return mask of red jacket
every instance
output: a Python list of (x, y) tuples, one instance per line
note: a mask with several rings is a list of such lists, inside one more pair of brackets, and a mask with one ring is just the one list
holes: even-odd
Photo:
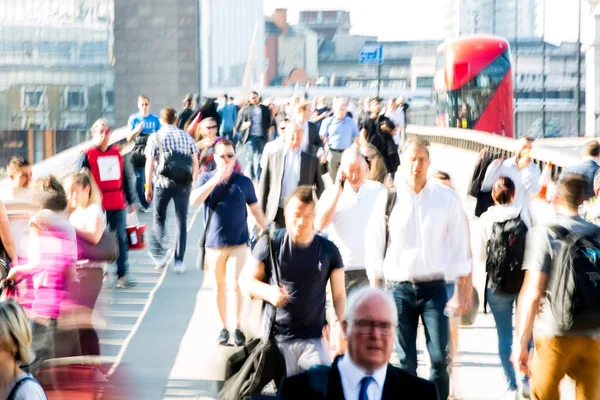
[(127, 203), (125, 195), (124, 170), (124, 160), (117, 146), (110, 146), (106, 151), (102, 152), (98, 147), (94, 146), (84, 152), (87, 157), (87, 163), (92, 175), (102, 194), (102, 208), (105, 210), (122, 210), (126, 208)]

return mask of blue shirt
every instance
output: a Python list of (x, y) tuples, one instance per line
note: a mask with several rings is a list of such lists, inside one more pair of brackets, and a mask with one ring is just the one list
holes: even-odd
[(219, 110), (219, 114), (221, 118), (221, 122), (220, 131), (221, 133), (228, 132), (233, 132), (235, 123), (237, 118), (237, 108), (233, 103), (228, 103)]
[(340, 121), (337, 117), (333, 116), (325, 119), (322, 122), (319, 135), (327, 138), (328, 147), (335, 150), (343, 150), (351, 146), (355, 138), (359, 137), (358, 127), (352, 118), (346, 117)]
[(142, 122), (144, 123), (144, 127), (140, 133), (140, 135), (148, 135), (155, 132), (159, 130), (161, 126), (159, 119), (156, 115), (150, 114), (144, 118), (138, 112), (133, 114), (129, 117), (128, 124), (129, 130), (132, 131), (138, 124)]
[[(235, 180), (230, 187), (228, 193), (216, 207), (206, 234), (205, 248), (221, 248), (227, 246), (235, 246), (245, 244), (249, 241), (249, 235), (247, 221), (247, 210), (246, 205), (251, 205), (256, 203), (257, 199), (252, 181), (246, 176), (233, 172), (231, 179), (235, 176)], [(226, 183), (222, 183), (215, 187), (204, 203), (204, 222), (206, 223), (211, 210), (211, 205), (221, 197)], [(203, 185), (207, 182), (216, 174), (216, 170), (200, 174), (197, 183), (198, 187)]]

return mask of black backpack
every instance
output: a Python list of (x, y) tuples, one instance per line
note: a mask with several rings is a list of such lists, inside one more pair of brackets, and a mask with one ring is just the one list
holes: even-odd
[(134, 166), (139, 168), (145, 166), (146, 160), (145, 151), (149, 135), (138, 135), (135, 140), (133, 148), (131, 151), (131, 161)]
[(578, 235), (561, 226), (554, 226), (549, 228), (561, 243), (559, 249), (552, 259), (551, 269), (546, 294), (553, 317), (562, 329), (566, 330), (577, 329), (591, 329), (600, 328), (600, 245), (592, 235)]
[(490, 237), (487, 242), (486, 277), (486, 288), (491, 281), (491, 287), (496, 291), (507, 294), (516, 294), (520, 291), (524, 278), (525, 271), (522, 268), (525, 250), (525, 245), (528, 228), (518, 215), (516, 218), (494, 223)]

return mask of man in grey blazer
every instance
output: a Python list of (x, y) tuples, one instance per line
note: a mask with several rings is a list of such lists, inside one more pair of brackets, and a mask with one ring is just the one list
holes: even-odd
[(265, 151), (262, 163), (262, 173), (259, 181), (258, 192), (258, 199), (267, 221), (275, 223), (276, 228), (281, 228), (285, 226), (283, 212), (283, 207), (286, 199), (300, 185), (312, 185), (318, 198), (324, 190), (318, 158), (314, 155), (301, 150), (304, 133), (304, 125), (287, 120), (285, 124), (280, 125), (280, 129), (285, 128), (284, 139), (267, 153)]

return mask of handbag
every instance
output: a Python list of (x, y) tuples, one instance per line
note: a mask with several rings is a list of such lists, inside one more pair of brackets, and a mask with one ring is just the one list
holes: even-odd
[(118, 241), (116, 233), (105, 230), (100, 240), (96, 245), (81, 237), (78, 232), (76, 236), (77, 242), (77, 248), (78, 260), (87, 260), (101, 262), (113, 262), (117, 260), (119, 256), (119, 250)]
[(199, 241), (199, 251), (197, 261), (197, 270), (204, 270), (205, 250), (206, 237), (211, 220), (215, 212), (218, 205), (225, 197), (229, 191), (236, 178), (236, 174), (232, 174), (228, 182), (225, 186), (218, 199), (214, 202), (210, 204), (206, 202), (210, 209), (210, 211), (205, 224), (204, 231)]
[[(225, 381), (222, 389), (219, 393), (219, 400), (248, 400), (261, 391), (269, 382), (274, 381), (277, 386), (286, 375), (285, 360), (278, 347), (274, 335), (274, 328), (277, 308), (272, 305), (273, 311), (271, 317), (269, 334), (267, 338), (256, 338), (247, 343), (243, 348), (230, 356), (226, 364), (226, 370)], [(268, 237), (270, 261), (275, 277), (275, 283), (279, 285), (278, 261), (274, 256), (272, 234)], [(281, 244), (281, 234), (277, 243)]]
[(7, 252), (1, 240), (0, 241), (0, 279), (4, 279), (8, 274), (10, 268), (11, 260), (9, 257)]
[(190, 155), (185, 154), (175, 151), (165, 151), (162, 145), (161, 137), (159, 136), (157, 131), (156, 135), (156, 139), (160, 154), (159, 163), (157, 168), (157, 172), (177, 184), (188, 185), (192, 183), (193, 177), (192, 159)]

